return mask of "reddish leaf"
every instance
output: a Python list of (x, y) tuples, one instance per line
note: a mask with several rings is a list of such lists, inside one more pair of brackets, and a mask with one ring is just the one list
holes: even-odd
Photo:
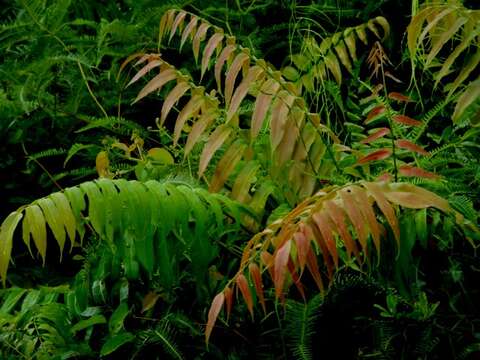
[(143, 68), (139, 70), (126, 86), (127, 87), (137, 81), (151, 70), (159, 66), (164, 62), (160, 60), (154, 60), (146, 64)]
[(236, 283), (244, 299), (253, 320), (254, 313), (253, 315), (253, 302), (252, 298), (248, 284), (246, 277), (242, 274), (239, 274), (236, 279)]
[(278, 249), (275, 255), (274, 275), (274, 279), (275, 291), (276, 298), (280, 298), (282, 294), (284, 285), (287, 266), (288, 260), (290, 256), (291, 240), (288, 240)]
[(409, 126), (421, 126), (423, 123), (420, 121), (416, 120), (404, 115), (395, 115), (392, 117), (393, 121), (397, 122), (397, 123)]
[(364, 143), (364, 144), (373, 142), (374, 141), (390, 133), (390, 130), (387, 128), (380, 128), (372, 134), (370, 135), (366, 138), (360, 141), (360, 143)]
[(379, 106), (374, 107), (369, 113), (365, 122), (363, 123), (367, 124), (373, 119), (377, 117), (378, 115), (383, 114), (386, 110), (386, 109), (383, 105), (379, 105)]
[[(323, 260), (327, 268), (328, 274), (330, 278), (333, 274), (333, 269), (334, 265), (331, 256), (329, 256), (330, 253), (322, 236), (318, 228), (315, 224), (311, 226), (306, 223), (303, 229), (305, 234), (308, 238), (313, 239), (317, 243), (320, 248), (322, 254)], [(307, 264), (308, 262), (308, 255), (307, 257)]]
[(376, 219), (375, 213), (365, 191), (361, 188), (357, 186), (351, 186), (350, 189), (352, 193), (356, 206), (360, 211), (365, 223), (368, 224), (373, 240), (375, 246), (378, 254), (380, 253), (380, 229), (379, 224)]
[(262, 262), (265, 266), (265, 267), (268, 271), (273, 281), (274, 277), (274, 264), (273, 257), (269, 252), (265, 251), (263, 251), (260, 256)]
[(182, 49), (188, 37), (191, 36), (199, 20), (199, 18), (195, 16), (193, 17), (192, 17), (190, 21), (183, 31), (181, 38), (180, 47), (180, 51), (182, 51)]
[(170, 9), (163, 15), (160, 22), (159, 31), (159, 44), (162, 40), (164, 35), (167, 34), (170, 29), (173, 22), (175, 13), (176, 13), (176, 9)]
[(385, 196), (392, 202), (404, 207), (416, 209), (422, 209), (428, 207), (434, 207), (447, 213), (451, 210), (448, 201), (429, 191), (417, 186), (407, 183), (396, 183), (390, 185), (389, 190), (385, 192)]
[(198, 63), (198, 57), (200, 49), (200, 43), (205, 39), (206, 35), (207, 32), (210, 26), (210, 24), (203, 22), (202, 22), (198, 28), (196, 33), (193, 39), (192, 44), (193, 53), (194, 53), (195, 62)]
[(236, 49), (236, 46), (232, 45), (227, 45), (222, 51), (215, 64), (215, 68), (214, 71), (215, 77), (217, 84), (217, 88), (220, 93), (222, 93), (221, 80), (221, 71), (224, 65), (227, 60)]
[(285, 125), (287, 121), (288, 115), (295, 99), (295, 97), (286, 91), (280, 91), (274, 101), (272, 107), (271, 123), (270, 126), (271, 130), (270, 134), (271, 136), (271, 140), (272, 152), (276, 149), (280, 143), (283, 137), (285, 130)]
[(149, 81), (146, 85), (140, 92), (136, 98), (133, 103), (137, 102), (152, 92), (156, 90), (160, 90), (166, 83), (172, 80), (176, 79), (177, 75), (176, 71), (173, 69), (166, 69)]
[(265, 119), (270, 106), (272, 100), (280, 88), (280, 84), (276, 79), (271, 78), (264, 82), (261, 87), (260, 91), (255, 102), (255, 107), (251, 122), (251, 135), (254, 139), (259, 133)]
[(249, 61), (249, 57), (246, 53), (242, 52), (237, 55), (229, 68), (227, 72), (225, 83), (225, 102), (228, 109), (233, 92), (233, 90), (237, 76), (244, 64)]
[(304, 289), (302, 284), (300, 280), (300, 277), (297, 272), (294, 264), (290, 257), (287, 266), (288, 270), (297, 289), (305, 302), (306, 299)]
[(224, 292), (217, 294), (213, 300), (211, 306), (209, 310), (207, 323), (206, 327), (205, 334), (206, 343), (208, 344), (211, 333), (214, 325), (222, 308), (224, 303), (225, 297)]
[(297, 256), (300, 269), (301, 274), (302, 273), (306, 264), (308, 252), (310, 248), (310, 239), (309, 239), (305, 236), (303, 232), (299, 231), (294, 234), (294, 239), (297, 251)]
[(398, 221), (394, 208), (390, 204), (384, 194), (384, 189), (380, 184), (376, 183), (368, 182), (364, 182), (363, 185), (369, 192), (375, 200), (378, 206), (384, 215), (392, 230), (398, 245), (400, 246), (400, 233)]
[(204, 74), (208, 67), (210, 60), (211, 57), (213, 53), (218, 46), (220, 44), (224, 37), (223, 33), (215, 33), (208, 41), (206, 46), (205, 47), (203, 54), (201, 65), (201, 75), (200, 79), (202, 79)]
[(355, 200), (350, 190), (348, 188), (340, 191), (340, 196), (343, 203), (343, 207), (347, 213), (348, 217), (354, 228), (359, 241), (366, 257), (368, 253), (367, 238), (368, 240), (368, 233), (367, 229), (365, 225), (365, 221), (362, 216), (362, 214), (359, 209), (355, 204)]
[(277, 148), (276, 155), (278, 162), (279, 166), (292, 159), (293, 154), (296, 146), (302, 146), (303, 148), (303, 143), (297, 141), (300, 135), (299, 131), (299, 127), (301, 127), (304, 122), (305, 116), (305, 111), (295, 106), (291, 110), (284, 127), (284, 134)]
[(200, 157), (200, 161), (198, 173), (199, 177), (201, 177), (206, 169), (211, 159), (214, 154), (223, 144), (227, 139), (232, 131), (232, 128), (226, 125), (227, 124), (222, 124), (216, 128), (210, 136), (208, 141), (204, 148)]
[(384, 173), (377, 177), (377, 181), (381, 181), (386, 182), (392, 181), (393, 178), (391, 174), (387, 172), (384, 172)]
[(226, 287), (223, 292), (225, 297), (226, 305), (227, 321), (228, 323), (228, 321), (231, 311), (233, 303), (233, 291), (231, 288), (227, 287)]
[(325, 207), (329, 216), (333, 222), (336, 226), (336, 231), (342, 239), (348, 252), (347, 253), (349, 259), (353, 253), (357, 260), (359, 260), (359, 252), (356, 244), (352, 238), (346, 224), (345, 218), (345, 214), (342, 208), (337, 205), (333, 200), (325, 201)]
[(249, 264), (249, 269), (250, 275), (254, 284), (257, 296), (264, 312), (265, 315), (266, 313), (266, 308), (263, 290), (263, 286), (261, 276), (260, 270), (258, 265), (254, 263), (250, 263), (252, 264)]
[(174, 145), (176, 146), (179, 139), (181, 135), (182, 129), (184, 128), (185, 122), (197, 112), (203, 104), (205, 100), (204, 94), (194, 95), (185, 106), (181, 111), (177, 117), (175, 124), (173, 140)]
[(315, 255), (311, 247), (310, 250), (307, 256), (307, 267), (309, 270), (317, 286), (322, 294), (324, 293), (324, 287), (320, 272), (319, 271), (319, 267), (316, 256)]
[(389, 149), (385, 148), (373, 152), (359, 159), (357, 162), (358, 165), (369, 163), (367, 162), (382, 160), (388, 158), (392, 153), (393, 152)]
[(162, 107), (161, 112), (160, 126), (162, 126), (167, 116), (171, 109), (178, 101), (190, 88), (189, 84), (184, 81), (180, 81), (168, 95), (164, 102)]
[(146, 55), (143, 53), (134, 53), (126, 58), (122, 63), (119, 69), (117, 76), (117, 80), (118, 80), (123, 70), (130, 62), (139, 57), (142, 57)]
[(231, 100), (231, 102), (227, 112), (227, 121), (230, 121), (239, 108), (241, 103), (247, 94), (251, 86), (256, 80), (264, 71), (260, 66), (256, 65), (250, 68), (249, 68), (247, 76), (245, 77), (237, 88)]
[(410, 151), (418, 153), (422, 155), (428, 155), (428, 152), (421, 147), (407, 140), (403, 139), (400, 139), (395, 141), (396, 146), (397, 146), (404, 149), (410, 150)]
[(401, 175), (409, 177), (415, 177), (432, 178), (436, 178), (440, 177), (436, 174), (432, 172), (430, 172), (420, 168), (408, 165), (403, 165), (399, 167), (399, 171)]
[(334, 262), (336, 268), (338, 268), (338, 255), (337, 248), (335, 240), (333, 233), (334, 229), (333, 225), (328, 218), (326, 213), (324, 211), (315, 213), (312, 217), (320, 232), (324, 242), (325, 243), (330, 254)]
[(170, 32), (169, 43), (173, 37), (174, 36), (177, 29), (183, 22), (187, 14), (186, 12), (182, 11), (180, 11), (180, 12), (175, 19)]
[(391, 92), (388, 94), (388, 98), (401, 102), (411, 102), (414, 100), (412, 100), (408, 97), (400, 93), (396, 92)]

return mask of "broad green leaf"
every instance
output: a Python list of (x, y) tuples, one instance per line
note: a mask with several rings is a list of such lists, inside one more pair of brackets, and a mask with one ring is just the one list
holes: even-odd
[(26, 289), (18, 288), (12, 288), (8, 289), (8, 294), (3, 301), (2, 305), (0, 308), (0, 313), (7, 314), (11, 312), (15, 307), (23, 296), (27, 291)]
[(116, 334), (120, 332), (120, 331), (124, 329), (124, 321), (127, 316), (128, 316), (129, 312), (130, 311), (127, 303), (126, 302), (122, 302), (116, 309), (112, 314), (109, 320), (108, 324), (109, 332), (112, 334)]
[(43, 213), (38, 205), (33, 204), (29, 206), (25, 209), (25, 216), (23, 222), (23, 239), (25, 243), (29, 249), (31, 254), (30, 245), (30, 234), (33, 239), (35, 245), (43, 260), (43, 265), (45, 265), (46, 252), (47, 246), (47, 233), (45, 219)]
[(76, 220), (77, 227), (77, 231), (80, 237), (80, 241), (82, 242), (85, 232), (85, 228), (83, 222), (82, 213), (85, 209), (86, 205), (83, 191), (78, 187), (71, 187), (64, 190), (65, 195), (68, 199), (74, 216)]
[(105, 237), (105, 225), (106, 221), (105, 206), (106, 206), (105, 201), (96, 183), (92, 182), (86, 182), (81, 184), (80, 185), (80, 189), (87, 195), (89, 204), (88, 211), (88, 218), (94, 229), (101, 237)]
[(107, 340), (103, 345), (99, 353), (103, 356), (111, 354), (124, 344), (131, 342), (135, 339), (134, 335), (128, 332), (124, 332), (119, 334), (111, 336)]
[(64, 194), (59, 192), (50, 195), (57, 208), (59, 212), (59, 218), (63, 220), (63, 224), (70, 239), (71, 243), (71, 248), (73, 248), (74, 243), (75, 239), (76, 227), (76, 220), (71, 208), (68, 200)]
[(89, 318), (90, 319), (81, 320), (75, 324), (70, 328), (70, 332), (74, 335), (79, 331), (92, 327), (99, 324), (104, 324), (107, 322), (106, 318), (102, 315), (95, 315)]
[(60, 250), (60, 259), (62, 259), (63, 250), (66, 238), (66, 234), (64, 226), (60, 218), (61, 214), (59, 210), (56, 206), (54, 201), (50, 198), (45, 198), (38, 200), (38, 204), (44, 213), (45, 219), (49, 226), (59, 246)]
[(6, 282), (6, 277), (7, 271), (11, 256), (13, 237), (14, 232), (20, 220), (22, 219), (23, 215), (21, 212), (11, 212), (1, 225), (0, 230), (0, 277), (2, 280), (4, 287)]

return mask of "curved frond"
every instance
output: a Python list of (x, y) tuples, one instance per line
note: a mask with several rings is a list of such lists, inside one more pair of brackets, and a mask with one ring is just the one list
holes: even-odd
[[(427, 190), (408, 183), (362, 182), (356, 184), (327, 188), (304, 201), (284, 217), (274, 222), (261, 232), (255, 235), (245, 247), (237, 275), (225, 285), (225, 290), (232, 291), (238, 284), (236, 278), (245, 275), (250, 264), (260, 264), (262, 274), (269, 273), (275, 289), (275, 298), (283, 300), (288, 288), (293, 283), (303, 295), (302, 280), (307, 270), (323, 293), (325, 276), (329, 282), (342, 263), (350, 264), (357, 263), (354, 267), (361, 267), (364, 262), (371, 262), (376, 252), (377, 259), (381, 258), (382, 242), (391, 237), (389, 233), (393, 235), (399, 249), (403, 238), (400, 231), (401, 226), (398, 215), (400, 208), (415, 209), (435, 208), (445, 213), (453, 213), (448, 201)], [(317, 255), (323, 259), (323, 266), (319, 265)], [(463, 220), (457, 214), (457, 221), (461, 224)], [(324, 266), (328, 272), (326, 276), (322, 274)], [(215, 314), (219, 314), (220, 309), (216, 308)], [(216, 305), (221, 307), (224, 303)]]
[[(164, 258), (167, 254), (159, 254), (156, 249), (168, 250), (163, 243), (169, 233), (176, 232), (186, 241), (193, 242), (197, 239), (204, 241), (207, 233), (217, 232), (219, 235), (223, 230), (226, 216), (234, 218), (239, 226), (244, 208), (231, 200), (221, 195), (208, 193), (206, 190), (168, 182), (162, 183), (152, 180), (144, 183), (124, 180), (111, 180), (103, 178), (95, 181), (83, 183), (76, 187), (68, 188), (61, 192), (57, 192), (23, 207), (12, 213), (5, 219), (0, 228), (0, 278), (5, 284), (16, 228), (22, 226), (23, 241), (32, 252), (31, 239), (44, 262), (47, 254), (47, 224), (62, 253), (66, 244), (70, 248), (82, 241), (87, 226), (114, 248), (123, 249), (124, 243), (131, 242), (132, 257), (147, 273), (152, 274), (160, 256)], [(208, 253), (208, 246), (204, 245), (202, 256), (209, 258), (215, 255)]]
[(465, 90), (460, 88), (479, 67), (480, 63), (480, 10), (470, 10), (455, 2), (444, 2), (426, 6), (413, 17), (407, 29), (408, 45), (413, 69), (418, 62), (425, 68), (439, 68), (433, 75), (436, 87), (443, 81), (449, 79), (444, 85), (443, 90), (448, 93), (449, 100), (458, 90), (461, 95), (452, 118), (454, 122), (458, 122), (469, 100), (475, 98), (474, 93), (478, 93), (477, 79), (471, 83)]
[[(204, 87), (195, 84), (194, 80), (163, 60), (160, 54), (137, 54), (135, 58), (141, 58), (136, 62), (143, 65), (130, 82), (137, 81), (153, 72), (159, 71), (140, 91), (135, 102), (164, 86), (168, 80), (177, 82), (166, 96), (158, 126), (163, 126), (170, 117), (174, 122), (174, 144), (180, 142), (186, 123), (192, 124), (192, 129), (186, 137), (185, 156), (199, 143), (204, 142), (199, 164), (198, 175), (213, 174), (209, 180), (210, 189), (218, 191), (227, 181), (231, 180), (236, 198), (248, 203), (251, 197), (249, 193), (253, 185), (252, 152), (235, 153), (235, 149), (247, 147), (255, 151), (252, 145), (265, 128), (270, 137), (269, 150), (272, 160), (261, 172), (276, 177), (287, 170), (288, 176), (281, 179), (293, 189), (291, 196), (294, 204), (298, 198), (311, 195), (318, 183), (316, 174), (324, 163), (335, 162), (340, 150), (333, 150), (331, 144), (338, 141), (327, 127), (320, 123), (319, 115), (311, 113), (292, 82), (288, 81), (261, 59), (257, 59), (246, 49), (236, 44), (234, 38), (223, 36), (223, 30), (192, 14), (172, 9), (164, 15), (161, 21), (161, 37), (175, 38), (175, 18), (197, 26), (185, 28), (189, 35), (182, 34), (181, 46), (187, 41), (189, 37), (193, 38), (192, 47), (195, 54), (200, 54), (203, 45), (203, 56), (201, 60), (202, 78), (211, 62), (215, 62), (215, 76), (218, 87), (218, 94), (214, 91), (208, 93)], [(250, 130), (247, 134), (239, 127), (239, 118), (243, 115), (242, 108), (253, 105), (250, 120)], [(175, 121), (170, 111), (181, 98), (189, 99), (180, 109)], [(216, 163), (213, 172), (208, 169), (217, 152), (223, 152), (223, 156)], [(236, 178), (229, 179), (230, 175), (239, 174)], [(384, 22), (378, 20), (379, 25), (386, 26)], [(335, 169), (334, 165), (323, 168)], [(328, 160), (326, 153), (331, 154)]]

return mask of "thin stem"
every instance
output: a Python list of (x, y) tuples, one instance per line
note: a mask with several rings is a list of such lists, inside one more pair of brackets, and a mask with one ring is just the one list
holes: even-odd
[(386, 110), (386, 115), (388, 123), (390, 128), (391, 134), (391, 138), (392, 154), (394, 170), (394, 181), (397, 182), (398, 180), (398, 172), (395, 141), (395, 136), (390, 106), (388, 102), (388, 94), (385, 77), (383, 65), (383, 61), (380, 61), (381, 70), (382, 76), (383, 88), (385, 99), (387, 103)]

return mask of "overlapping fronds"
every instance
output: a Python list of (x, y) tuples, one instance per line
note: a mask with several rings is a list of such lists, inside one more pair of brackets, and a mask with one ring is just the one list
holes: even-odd
[[(342, 263), (351, 263), (356, 262), (358, 266), (373, 259), (376, 252), (377, 260), (381, 258), (382, 241), (393, 237), (400, 249), (401, 234), (398, 208), (421, 209), (432, 207), (448, 214), (452, 211), (447, 201), (433, 193), (411, 184), (403, 183), (371, 182), (361, 182), (357, 184), (327, 188), (317, 193), (300, 204), (288, 214), (270, 225), (251, 239), (244, 250), (238, 273), (213, 300), (209, 314), (206, 335), (207, 342), (216, 319), (225, 303), (227, 314), (231, 311), (234, 291), (237, 287), (253, 316), (253, 298), (254, 294), (264, 309), (265, 305), (263, 291), (262, 274), (269, 273), (275, 289), (275, 297), (282, 300), (291, 284), (295, 285), (300, 294), (304, 297), (303, 278), (307, 269), (321, 292), (325, 289), (324, 281), (325, 277), (330, 280)], [(418, 229), (425, 229), (426, 223), (418, 224)], [(321, 256), (323, 262), (319, 264), (317, 254)], [(251, 279), (252, 286), (248, 285), (247, 276)], [(324, 266), (327, 272), (326, 276), (322, 274)]]
[[(315, 83), (323, 84), (328, 77), (330, 73), (337, 83), (341, 85), (342, 79), (342, 66), (351, 74), (353, 70), (354, 62), (358, 61), (357, 54), (357, 45), (360, 40), (364, 45), (368, 45), (372, 38), (375, 40), (381, 40), (387, 38), (390, 31), (390, 27), (388, 21), (384, 18), (380, 16), (355, 27), (350, 27), (318, 41), (311, 31), (305, 38), (300, 53), (292, 55), (291, 59), (295, 68), (288, 67), (283, 70), (288, 74), (290, 73), (290, 79), (294, 80), (308, 91), (313, 92), (316, 87)], [(368, 33), (374, 35), (369, 37)]]
[[(194, 261), (204, 262), (199, 267), (207, 266), (215, 254), (206, 238), (208, 234), (221, 234), (226, 216), (238, 220), (235, 226), (239, 226), (243, 208), (224, 196), (209, 193), (205, 190), (171, 182), (148, 181), (144, 183), (135, 181), (100, 179), (96, 181), (83, 183), (76, 187), (71, 187), (38, 200), (11, 213), (3, 222), (0, 229), (0, 277), (5, 285), (12, 250), (15, 231), (21, 224), (23, 240), (32, 254), (31, 239), (44, 263), (47, 253), (47, 224), (62, 253), (68, 241), (71, 248), (83, 241), (87, 226), (91, 229), (121, 254), (128, 251), (124, 258), (130, 260), (125, 265), (127, 276), (137, 277), (139, 267), (151, 275), (163, 260), (174, 261), (168, 254), (174, 251), (198, 250)], [(181, 240), (176, 242), (173, 247), (168, 240), (168, 236), (175, 236)]]
[[(185, 124), (192, 123), (185, 145), (185, 156), (189, 155), (195, 145), (206, 139), (200, 158), (198, 172), (199, 178), (204, 175), (213, 157), (221, 149), (225, 150), (209, 182), (209, 191), (219, 191), (233, 173), (238, 174), (232, 181), (231, 193), (234, 199), (249, 203), (253, 201), (261, 210), (263, 203), (252, 199), (249, 190), (256, 176), (263, 170), (289, 184), (294, 198), (303, 198), (312, 194), (317, 184), (317, 178), (320, 167), (327, 172), (334, 168), (335, 154), (330, 150), (330, 159), (325, 155), (337, 138), (320, 122), (319, 116), (310, 112), (292, 83), (285, 80), (280, 73), (268, 66), (265, 61), (252, 56), (248, 50), (236, 44), (234, 38), (224, 35), (223, 30), (194, 15), (181, 10), (170, 10), (160, 19), (160, 40), (167, 36), (171, 41), (177, 33), (181, 37), (180, 48), (190, 38), (195, 59), (200, 62), (202, 76), (208, 70), (211, 63), (215, 63), (214, 71), (218, 91), (207, 93), (204, 87), (195, 85), (191, 79), (163, 60), (159, 54), (135, 54), (128, 58), (121, 67), (138, 58), (136, 65), (144, 65), (131, 80), (129, 84), (133, 84), (154, 69), (160, 70), (158, 74), (147, 83), (139, 93), (136, 102), (172, 81), (176, 83), (172, 90), (167, 94), (162, 106), (158, 126), (163, 126), (175, 104), (183, 97), (190, 98), (176, 116), (173, 137), (175, 145), (180, 140)], [(261, 132), (269, 134), (269, 160), (267, 169), (261, 169), (255, 155), (255, 140)], [(240, 129), (239, 122), (244, 104), (253, 104), (248, 131)], [(265, 191), (257, 192), (266, 199)]]
[[(478, 68), (480, 61), (480, 10), (470, 10), (455, 2), (442, 2), (427, 5), (413, 17), (407, 29), (408, 35), (408, 47), (412, 61), (412, 66), (419, 62), (426, 68), (432, 68), (439, 69), (434, 72), (435, 87), (444, 82), (444, 91), (448, 93), (448, 97), (452, 96)], [(460, 119), (462, 112), (467, 108), (459, 104), (452, 119), (456, 122)], [(470, 94), (476, 92), (470, 88)], [(467, 94), (465, 97), (470, 98)]]

